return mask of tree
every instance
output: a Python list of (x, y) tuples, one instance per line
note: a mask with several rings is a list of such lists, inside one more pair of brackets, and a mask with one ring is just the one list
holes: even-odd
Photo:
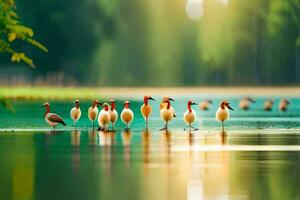
[(0, 0), (0, 53), (7, 53), (11, 54), (11, 62), (18, 62), (22, 61), (26, 63), (32, 67), (34, 67), (34, 64), (31, 58), (28, 57), (24, 52), (16, 50), (14, 43), (15, 40), (21, 40), (33, 45), (46, 52), (48, 52), (47, 48), (43, 45), (37, 41), (33, 39), (34, 33), (32, 29), (26, 26), (21, 23), (16, 10), (16, 6), (14, 0)]

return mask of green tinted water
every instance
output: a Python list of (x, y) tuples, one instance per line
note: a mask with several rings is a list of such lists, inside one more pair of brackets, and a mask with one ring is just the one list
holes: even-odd
[[(276, 108), (271, 112), (267, 113), (261, 110), (263, 99), (259, 99), (251, 111), (241, 111), (237, 109), (231, 115), (231, 119), (226, 125), (226, 133), (220, 132), (220, 124), (214, 121), (214, 114), (217, 104), (213, 104), (211, 111), (206, 112), (200, 111), (195, 107), (199, 117), (196, 125), (201, 129), (191, 134), (183, 131), (182, 113), (186, 110), (183, 98), (174, 103), (178, 118), (170, 123), (170, 133), (157, 130), (163, 125), (158, 115), (158, 103), (153, 104), (154, 110), (150, 126), (150, 132), (144, 132), (144, 123), (139, 112), (140, 102), (132, 102), (132, 109), (136, 112), (131, 132), (124, 132), (122, 123), (118, 121), (116, 133), (106, 133), (90, 130), (90, 123), (86, 118), (86, 110), (90, 103), (82, 102), (82, 119), (78, 122), (77, 132), (72, 126), (62, 127), (56, 132), (52, 132), (43, 119), (42, 102), (14, 102), (17, 111), (15, 115), (1, 108), (0, 141), (0, 199), (150, 199), (283, 199), (300, 199), (300, 191), (298, 187), (300, 181), (300, 121), (299, 102), (293, 98), (289, 112), (281, 113)], [(52, 110), (64, 117), (67, 124), (73, 124), (69, 118), (69, 110), (73, 104), (66, 102), (57, 102), (52, 104)], [(237, 108), (238, 99), (231, 99), (232, 106)], [(121, 110), (121, 103), (117, 102), (118, 110)]]

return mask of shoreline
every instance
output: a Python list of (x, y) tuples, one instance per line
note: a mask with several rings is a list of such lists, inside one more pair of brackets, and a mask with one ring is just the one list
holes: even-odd
[(29, 99), (27, 100), (36, 99), (68, 99), (72, 98), (89, 99), (102, 97), (103, 98), (132, 98), (144, 96), (146, 94), (150, 94), (154, 96), (175, 95), (187, 95), (210, 96), (214, 97), (219, 96), (251, 96), (262, 97), (266, 96), (287, 97), (300, 97), (300, 87), (295, 86), (287, 87), (286, 86), (280, 87), (38, 87), (16, 86), (11, 87), (5, 86), (0, 86), (0, 98), (11, 99)]

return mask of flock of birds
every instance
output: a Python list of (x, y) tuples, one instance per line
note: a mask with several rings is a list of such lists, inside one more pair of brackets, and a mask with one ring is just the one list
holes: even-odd
[[(98, 130), (105, 131), (109, 131), (109, 126), (111, 123), (111, 129), (114, 130), (115, 128), (115, 124), (118, 119), (118, 114), (114, 100), (110, 100), (110, 104), (106, 103), (101, 103), (96, 99), (88, 110), (88, 117), (92, 124), (93, 130), (96, 119), (99, 126)], [(160, 104), (160, 113), (161, 119), (165, 122), (165, 126), (160, 130), (168, 130), (168, 125), (171, 120), (176, 116), (175, 109), (171, 105), (171, 101), (176, 101), (170, 97), (163, 97), (163, 98)], [(226, 99), (220, 102), (220, 103), (215, 116), (217, 121), (222, 122), (222, 129), (224, 129), (224, 121), (228, 120), (230, 115), (230, 110), (234, 110)], [(191, 107), (194, 105), (198, 105), (194, 101), (190, 100), (187, 103), (187, 109), (182, 117), (184, 121), (188, 126), (189, 131), (198, 129), (192, 126), (196, 119), (196, 111)], [(42, 107), (45, 107), (45, 120), (50, 126), (54, 128), (59, 124), (67, 125), (59, 115), (50, 112), (50, 105), (47, 101)], [(129, 130), (130, 125), (134, 118), (134, 113), (130, 108), (130, 104), (129, 100), (124, 102), (124, 107), (120, 115), (122, 121), (126, 126), (126, 130)], [(141, 113), (145, 121), (146, 129), (148, 129), (148, 124), (149, 118), (152, 112), (152, 107), (149, 103), (149, 100), (155, 101), (154, 97), (148, 96), (144, 96), (144, 102), (141, 108)], [(81, 118), (81, 112), (79, 100), (75, 100), (74, 105), (70, 112), (70, 116), (73, 121), (75, 126), (77, 121)], [(247, 110), (250, 108), (250, 104), (255, 102), (252, 98), (246, 97), (241, 100), (239, 104), (240, 109)], [(201, 110), (208, 110), (210, 105), (213, 102), (210, 100), (205, 100), (198, 104)], [(279, 103), (279, 110), (286, 111), (290, 102), (286, 99), (282, 99)], [(273, 107), (274, 102), (270, 99), (265, 101), (264, 106), (264, 111), (271, 111)], [(98, 105), (102, 107), (99, 113)]]

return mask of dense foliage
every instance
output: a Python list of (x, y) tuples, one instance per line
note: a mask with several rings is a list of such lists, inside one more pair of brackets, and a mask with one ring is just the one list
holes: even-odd
[(16, 62), (23, 61), (33, 67), (34, 67), (33, 61), (23, 52), (18, 51), (14, 48), (13, 43), (16, 40), (22, 40), (43, 50), (46, 52), (49, 51), (43, 45), (32, 38), (34, 34), (32, 29), (22, 24), (19, 19), (18, 15), (16, 11), (16, 6), (13, 0), (0, 0), (0, 53), (9, 53), (11, 56), (11, 61)]
[[(39, 40), (44, 41), (49, 50), (48, 54), (43, 54), (33, 49), (27, 49), (40, 67), (34, 72), (33, 79), (48, 77), (50, 83), (90, 85), (149, 85), (153, 86), (210, 85), (267, 85), (300, 84), (300, 0), (229, 0), (227, 6), (220, 0), (204, 0), (204, 15), (200, 20), (194, 21), (187, 17), (185, 10), (186, 0), (166, 0), (162, 1), (144, 0), (42, 0), (28, 0), (17, 2), (19, 12), (23, 20), (39, 33)], [(57, 81), (58, 77), (62, 82)]]

